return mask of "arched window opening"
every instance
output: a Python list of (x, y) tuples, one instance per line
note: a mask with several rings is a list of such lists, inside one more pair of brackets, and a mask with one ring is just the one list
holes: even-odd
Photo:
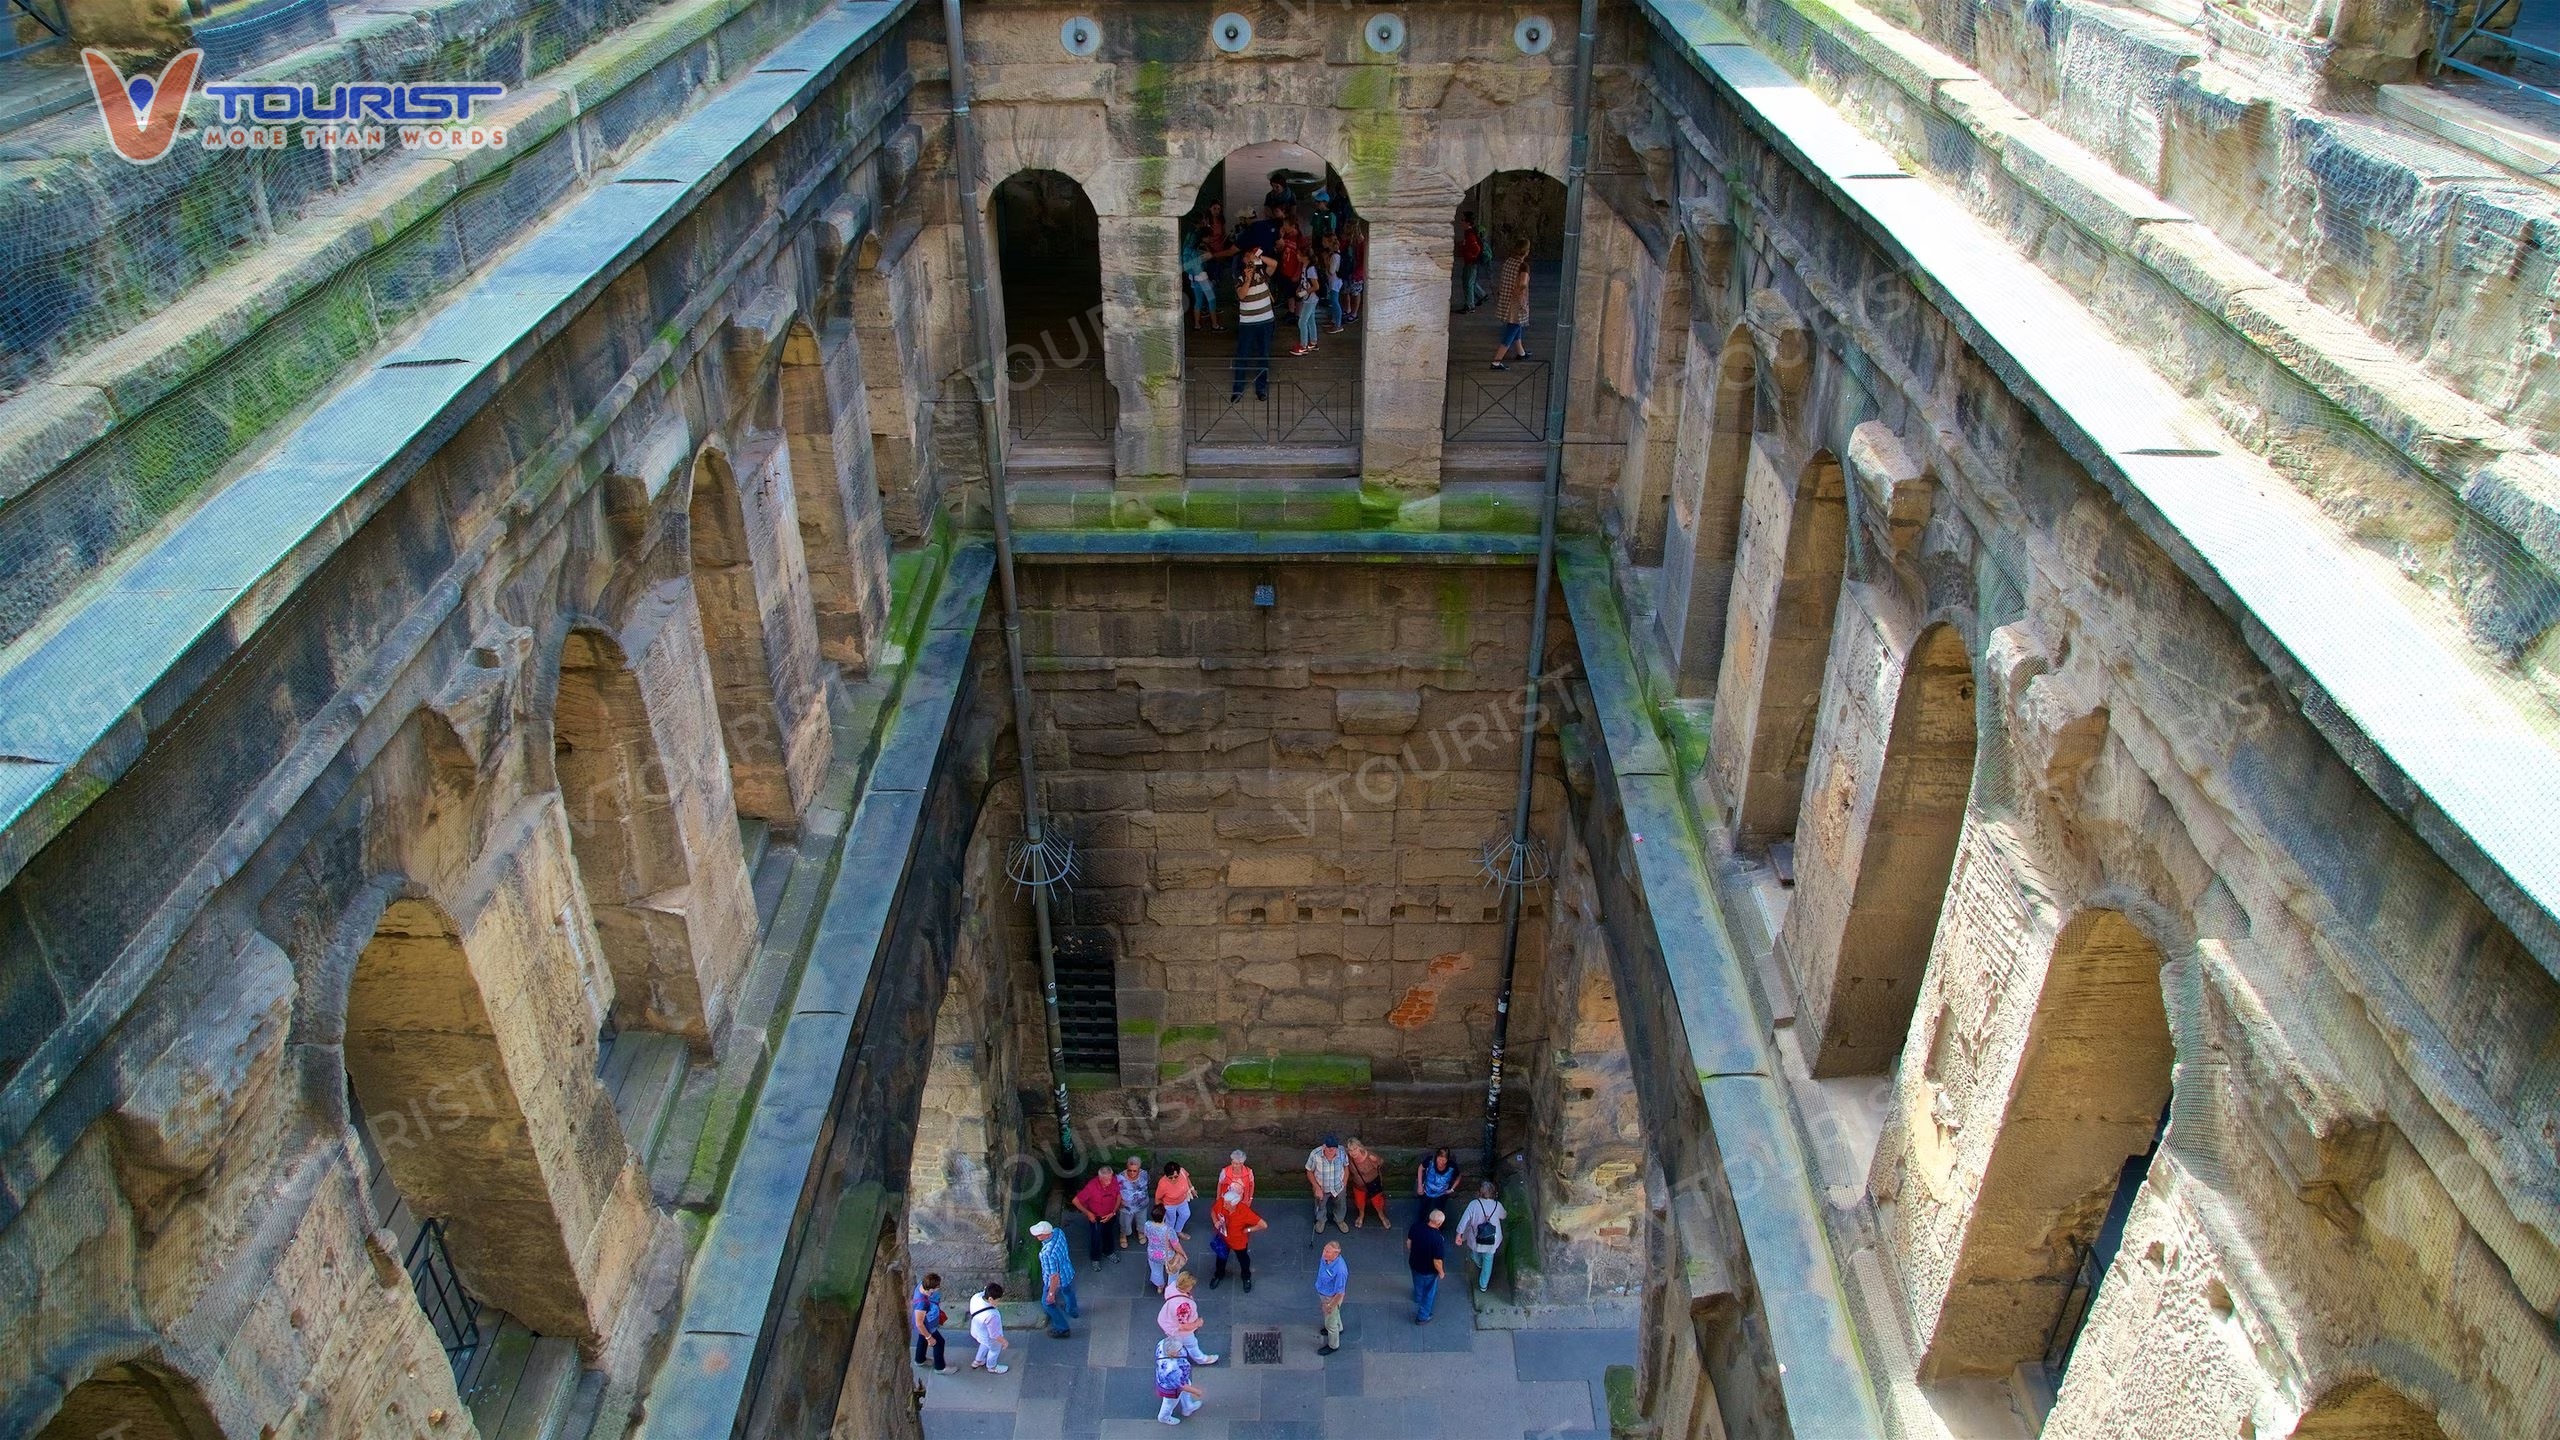
[(2043, 1364), (2057, 1384), (2100, 1290), (2165, 1127), (2175, 1056), (2160, 989), (2161, 955), (2148, 937), (2120, 912), (2101, 909), (2075, 916), (2056, 942), (1996, 1139), (1983, 1173), (1923, 1366), (1924, 1378), (2009, 1374), (2022, 1364)]
[[(1451, 217), (1452, 294), (1446, 365), (1443, 470), (1469, 478), (1524, 478), (1543, 471), (1555, 318), (1561, 284), (1567, 190), (1561, 181), (1535, 170), (1496, 171), (1468, 191)], [(1525, 317), (1515, 334), (1514, 317)]]
[[(1274, 140), (1240, 147), (1211, 169), (1177, 231), (1186, 277), (1185, 415), (1188, 474), (1195, 479), (1332, 479), (1358, 474), (1368, 231), (1338, 173), (1312, 150)], [(1243, 289), (1247, 254), (1259, 256), (1258, 292)]]
[(1910, 1027), (1912, 1011), (1934, 940), (1967, 808), (1976, 753), (1975, 684), (1963, 637), (1943, 621), (1926, 630), (1910, 652), (1900, 684), (1833, 980), (1820, 1022), (1814, 1074), (1825, 1077), (1882, 1073), (1890, 1067)]
[(1070, 176), (1052, 170), (1025, 170), (996, 185), (990, 204), (1005, 327), (1010, 462), (1029, 476), (1063, 470), (1109, 477), (1118, 399), (1105, 373), (1102, 265), (1098, 214), (1082, 186)]

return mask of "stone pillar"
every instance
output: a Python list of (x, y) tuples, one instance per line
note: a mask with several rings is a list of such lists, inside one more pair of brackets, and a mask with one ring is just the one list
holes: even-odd
[[(1543, 954), (1540, 1005), (1548, 1027), (1532, 1092), (1536, 1269), (1519, 1269), (1521, 1303), (1620, 1304), (1632, 1311), (1642, 1293), (1647, 1265), (1638, 1224), (1646, 1205), (1642, 1186), (1648, 1159), (1638, 1112), (1633, 1065), (1620, 1019), (1597, 891), (1579, 834), (1567, 829)], [(1514, 1228), (1525, 1234), (1528, 1217), (1514, 1217)]]
[(653, 896), (652, 906), (681, 916), (707, 1040), (717, 1044), (734, 1003), (734, 987), (755, 949), (758, 923), (737, 830), (736, 811), (698, 615), (683, 582), (667, 582), (641, 599), (620, 638), (636, 679), (654, 746), (655, 769), (636, 802), (666, 807), (681, 854), (682, 889)]
[[(997, 1168), (1004, 1155), (1019, 1146), (1020, 1122), (1009, 978), (1001, 925), (983, 904), (973, 909), (956, 939), (950, 972), (935, 1024), (907, 1182), (906, 1247), (916, 1273), (939, 1272), (951, 1282), (946, 1297), (964, 1296), (963, 1277), (992, 1275), (1002, 1270), (1007, 1253), (1008, 1175)], [(973, 846), (971, 896), (981, 897), (1005, 882), (994, 862), (993, 830), (983, 828)]]
[(1114, 478), (1116, 486), (1143, 489), (1180, 484), (1184, 460), (1182, 377), (1184, 302), (1179, 264), (1178, 220), (1156, 215), (1100, 215), (1099, 242), (1103, 280), (1103, 344), (1106, 374), (1118, 398), (1114, 443)]
[(1438, 494), (1447, 374), (1449, 305), (1453, 259), (1448, 205), (1436, 203), (1425, 206), (1395, 206), (1371, 217), (1366, 293), (1363, 306), (1362, 475), (1364, 485), (1390, 490), (1406, 503)]

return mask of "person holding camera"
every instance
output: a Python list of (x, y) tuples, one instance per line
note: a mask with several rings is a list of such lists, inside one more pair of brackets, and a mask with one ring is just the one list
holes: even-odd
[(1249, 373), (1257, 399), (1268, 398), (1270, 359), (1276, 317), (1271, 282), (1277, 266), (1258, 245), (1248, 245), (1239, 262), (1237, 281), (1238, 324), (1230, 403), (1240, 400)]

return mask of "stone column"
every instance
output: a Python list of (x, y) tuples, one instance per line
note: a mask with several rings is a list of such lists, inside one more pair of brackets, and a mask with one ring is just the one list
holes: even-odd
[(620, 638), (638, 685), (653, 745), (654, 774), (646, 776), (642, 804), (665, 806), (682, 856), (674, 857), (685, 880), (679, 892), (653, 897), (653, 904), (680, 914), (706, 1040), (717, 1045), (734, 1003), (733, 988), (753, 954), (758, 923), (737, 830), (736, 810), (699, 620), (686, 585), (671, 581), (653, 590), (637, 604)]
[(1183, 474), (1182, 359), (1184, 311), (1176, 220), (1158, 215), (1100, 215), (1099, 242), (1103, 280), (1103, 344), (1106, 374), (1117, 395), (1117, 423), (1114, 438), (1114, 486), (1141, 490), (1178, 486)]
[(1425, 206), (1399, 206), (1370, 217), (1367, 287), (1363, 306), (1362, 475), (1364, 485), (1388, 490), (1406, 504), (1438, 495), (1447, 373), (1449, 305), (1453, 261), (1448, 204)]

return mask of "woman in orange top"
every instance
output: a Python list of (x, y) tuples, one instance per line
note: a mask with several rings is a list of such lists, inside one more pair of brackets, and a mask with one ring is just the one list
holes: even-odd
[(1176, 1233), (1186, 1233), (1195, 1191), (1185, 1168), (1177, 1161), (1167, 1160), (1164, 1165), (1155, 1188), (1155, 1200), (1165, 1207), (1167, 1222)]
[(1220, 1172), (1214, 1194), (1221, 1196), (1229, 1189), (1241, 1188), (1248, 1204), (1256, 1196), (1255, 1174), (1247, 1163), (1246, 1151), (1239, 1149), (1231, 1152), (1229, 1164)]

